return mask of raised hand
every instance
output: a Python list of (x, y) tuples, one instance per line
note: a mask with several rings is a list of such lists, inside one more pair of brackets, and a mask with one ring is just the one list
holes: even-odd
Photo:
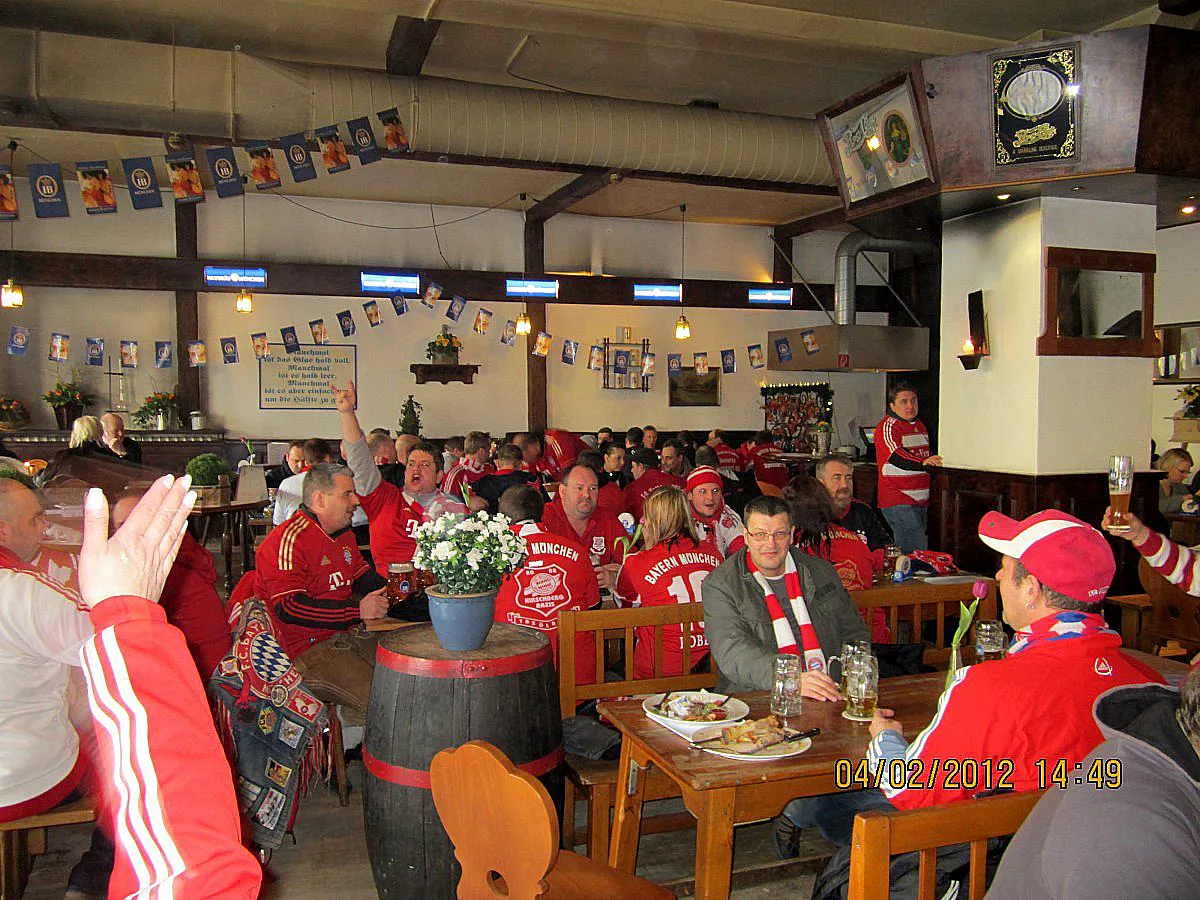
[(347, 412), (355, 412), (357, 404), (357, 397), (355, 383), (349, 380), (347, 389), (340, 389), (335, 385), (331, 383), (330, 387), (334, 394), (335, 400), (335, 406), (338, 411), (342, 413)]

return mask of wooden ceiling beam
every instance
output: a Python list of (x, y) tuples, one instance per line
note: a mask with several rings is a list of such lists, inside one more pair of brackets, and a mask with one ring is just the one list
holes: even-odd
[(776, 226), (773, 231), (773, 236), (780, 241), (790, 240), (800, 235), (820, 230), (827, 230), (847, 225), (846, 211), (842, 208), (837, 208), (826, 212), (796, 220)]
[(615, 168), (581, 175), (529, 208), (526, 213), (526, 222), (543, 222), (560, 213), (609, 186), (621, 180), (621, 172)]
[(420, 75), (429, 51), (441, 25), (441, 20), (427, 20), (398, 15), (386, 49), (385, 64), (386, 70), (390, 75), (411, 77)]

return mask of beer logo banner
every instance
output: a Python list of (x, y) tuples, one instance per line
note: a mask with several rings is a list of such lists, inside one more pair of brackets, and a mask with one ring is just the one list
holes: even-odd
[(53, 332), (51, 338), (48, 354), (49, 361), (65, 361), (69, 358), (70, 344), (70, 335), (65, 333)]
[(445, 313), (446, 317), (455, 322), (459, 321), (467, 303), (466, 299), (458, 295), (454, 295)]
[(568, 339), (564, 341), (561, 357), (561, 361), (565, 364), (573, 366), (575, 363), (579, 345), (578, 341)]
[(384, 151), (390, 157), (399, 157), (410, 150), (410, 143), (397, 108), (393, 108), (377, 113), (377, 117), (384, 128)]
[(171, 341), (155, 341), (155, 367), (162, 369), (172, 368), (173, 363), (173, 346)]
[(356, 332), (356, 325), (350, 310), (344, 310), (337, 313), (337, 318), (344, 337), (352, 337)]
[(322, 317), (308, 322), (309, 326), (314, 343), (318, 345), (328, 344), (329, 340), (328, 329)]
[(76, 162), (76, 170), (85, 212), (90, 215), (118, 212), (114, 187), (110, 177), (110, 170), (106, 161)]
[(315, 133), (320, 147), (323, 161), (329, 174), (335, 174), (348, 170), (350, 166), (344, 142), (339, 133), (337, 124), (317, 129)]
[(11, 170), (6, 166), (0, 166), (0, 221), (12, 221), (18, 218), (18, 204)]
[(296, 353), (300, 351), (300, 346), (295, 326), (286, 326), (281, 329), (281, 335), (286, 353), (291, 354)]
[(152, 161), (148, 156), (122, 159), (131, 204), (135, 210), (139, 210), (162, 207), (163, 203), (155, 170)]
[(408, 312), (408, 304), (406, 298), (401, 295), (394, 295), (391, 300), (396, 316), (402, 316)]
[(86, 365), (99, 367), (103, 366), (104, 348), (104, 342), (103, 338), (86, 337), (86, 352), (85, 361)]
[(243, 146), (250, 158), (250, 178), (258, 191), (281, 187), (281, 178), (269, 144), (263, 140), (256, 142), (249, 142)]
[(775, 346), (780, 362), (790, 362), (793, 357), (789, 339), (785, 337), (775, 338)]
[(656, 354), (652, 352), (647, 352), (643, 354), (642, 363), (642, 376), (651, 376), (656, 374)]
[(244, 189), (241, 174), (234, 155), (233, 149), (229, 147), (206, 148), (206, 153), (218, 196), (224, 198), (242, 195)]
[(724, 374), (734, 374), (736, 371), (736, 355), (733, 348), (720, 350), (722, 365), (722, 370)]
[(186, 150), (169, 154), (165, 157), (173, 193), (177, 204), (202, 202), (204, 198), (204, 191), (196, 164), (194, 154)]
[(378, 327), (381, 323), (381, 315), (377, 301), (371, 300), (363, 303), (364, 313), (371, 328)]
[(300, 183), (317, 178), (317, 173), (308, 146), (306, 137), (302, 132), (281, 137), (280, 142), (294, 182)]
[(220, 340), (224, 364), (235, 364), (239, 362), (239, 357), (236, 337), (227, 337)]
[(538, 332), (535, 341), (534, 346), (531, 351), (531, 355), (544, 358), (548, 355), (551, 345), (552, 337), (549, 333), (543, 332)]
[(761, 344), (755, 344), (747, 346), (749, 361), (752, 369), (763, 369), (765, 365), (765, 356)]
[(600, 345), (591, 345), (588, 358), (587, 369), (594, 371), (600, 371), (603, 367), (603, 351)]
[(382, 156), (367, 116), (350, 120), (347, 123), (352, 143), (355, 148), (361, 165), (365, 165), (379, 161)]
[(30, 328), (17, 325), (12, 325), (10, 331), (10, 335), (8, 345), (8, 354), (14, 356), (24, 356), (28, 347), (30, 335)]
[(667, 363), (668, 373), (677, 373), (682, 371), (682, 354), (678, 353), (669, 353), (667, 356)]
[(207, 350), (205, 342), (201, 341), (188, 341), (188, 358), (190, 367), (201, 367), (207, 365)]
[(251, 334), (252, 345), (256, 359), (265, 359), (269, 354), (269, 343), (267, 334), (263, 332)]
[(138, 365), (138, 342), (135, 340), (120, 340), (120, 359), (122, 368), (136, 368)]
[(485, 308), (480, 308), (477, 312), (472, 329), (475, 333), (482, 334), (486, 334), (493, 316), (493, 312)]
[(709, 370), (708, 357), (707, 352), (693, 353), (693, 364), (696, 374), (703, 375), (707, 374)]
[(42, 218), (67, 217), (69, 212), (64, 192), (60, 165), (56, 163), (33, 163), (26, 167), (36, 216)]

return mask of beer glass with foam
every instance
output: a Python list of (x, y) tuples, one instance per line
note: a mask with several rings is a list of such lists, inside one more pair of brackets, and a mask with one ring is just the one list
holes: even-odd
[(1126, 519), (1130, 510), (1133, 475), (1132, 457), (1115, 455), (1110, 457), (1109, 478), (1110, 504), (1113, 510), (1112, 523), (1108, 527), (1109, 531), (1127, 531), (1131, 529)]

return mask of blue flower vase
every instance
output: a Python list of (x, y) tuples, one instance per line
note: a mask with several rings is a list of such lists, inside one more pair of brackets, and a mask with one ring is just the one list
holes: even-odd
[(440, 584), (426, 589), (430, 618), (439, 642), (448, 651), (470, 651), (479, 649), (485, 642), (494, 620), (494, 615), (496, 591), (473, 594), (452, 594), (444, 592)]

